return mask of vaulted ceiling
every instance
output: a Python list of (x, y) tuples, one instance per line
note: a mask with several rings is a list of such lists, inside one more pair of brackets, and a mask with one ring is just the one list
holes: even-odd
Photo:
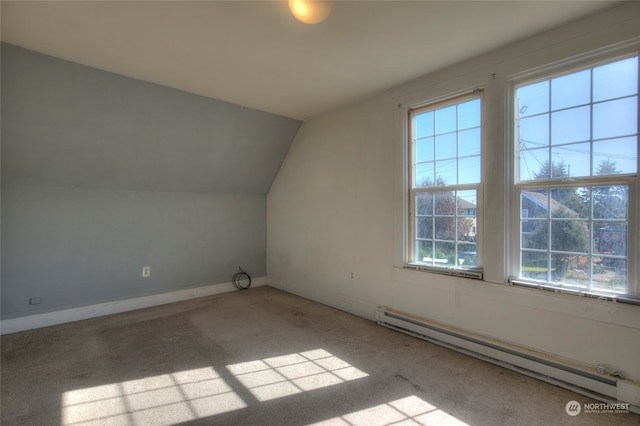
[(610, 1), (337, 1), (329, 18), (322, 24), (306, 25), (295, 20), (289, 12), (286, 1), (3, 1), (0, 8), (2, 41), (78, 63), (248, 107), (296, 119), (304, 119), (352, 102), (467, 58), (481, 54), (525, 37), (616, 5)]

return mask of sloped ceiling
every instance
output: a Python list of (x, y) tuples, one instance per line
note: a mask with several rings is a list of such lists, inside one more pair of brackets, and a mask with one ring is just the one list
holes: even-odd
[(231, 194), (266, 194), (293, 140), (300, 124), (297, 120), (201, 96), (85, 66), (4, 43), (2, 49), (2, 184), (58, 186), (88, 188)]
[(290, 15), (285, 1), (1, 1), (1, 40), (15, 45), (94, 67), (201, 95), (296, 119), (304, 119), (354, 101), (459, 61), (510, 43), (530, 35), (616, 5), (609, 1), (336, 1), (331, 15), (323, 24), (302, 25)]

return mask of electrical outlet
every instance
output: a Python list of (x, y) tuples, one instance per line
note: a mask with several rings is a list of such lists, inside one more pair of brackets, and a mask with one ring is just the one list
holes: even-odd
[(142, 271), (142, 277), (150, 277), (150, 266), (143, 266)]
[(34, 298), (30, 298), (29, 303), (31, 305), (36, 305), (41, 304), (42, 300), (42, 298), (40, 297), (32, 297)]

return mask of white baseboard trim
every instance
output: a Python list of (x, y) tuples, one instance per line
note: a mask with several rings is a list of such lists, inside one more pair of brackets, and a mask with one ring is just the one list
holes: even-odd
[[(202, 297), (229, 292), (238, 290), (229, 282), (181, 290), (165, 293), (92, 305), (69, 309), (2, 320), (0, 322), (0, 335), (10, 334), (55, 325), (92, 318), (150, 307)], [(266, 285), (266, 277), (252, 278), (252, 288)]]

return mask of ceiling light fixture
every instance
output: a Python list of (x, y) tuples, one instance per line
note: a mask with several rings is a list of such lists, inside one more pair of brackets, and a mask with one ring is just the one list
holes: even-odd
[(289, 0), (288, 3), (289, 8), (294, 17), (300, 21), (307, 24), (316, 24), (325, 20), (329, 16), (334, 2), (330, 0)]

